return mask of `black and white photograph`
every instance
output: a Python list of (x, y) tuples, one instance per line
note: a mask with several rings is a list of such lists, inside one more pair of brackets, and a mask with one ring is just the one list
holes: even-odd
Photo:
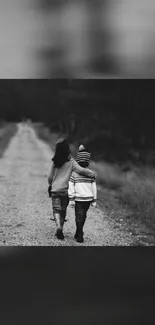
[(155, 242), (155, 153), (154, 130), (155, 121), (154, 110), (155, 101), (154, 86), (154, 80), (97, 80), (81, 79), (25, 80), (1, 80), (0, 85), (1, 126), (0, 159), (0, 187), (1, 217), (0, 244), (4, 246), (119, 246), (154, 246)]
[(0, 293), (0, 325), (95, 325), (154, 324), (155, 286), (154, 276), (155, 272), (154, 252), (155, 240), (155, 50), (155, 0), (0, 0)]

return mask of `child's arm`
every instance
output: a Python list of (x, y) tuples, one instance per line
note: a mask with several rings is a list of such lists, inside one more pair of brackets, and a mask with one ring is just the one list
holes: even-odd
[(95, 208), (96, 204), (97, 196), (97, 190), (96, 181), (95, 181), (93, 182), (92, 183), (92, 187), (93, 199), (94, 197), (92, 204)]
[(54, 163), (52, 162), (50, 169), (50, 171), (48, 177), (48, 182), (50, 186), (52, 183), (54, 172)]
[(95, 179), (96, 177), (95, 171), (94, 173), (92, 170), (91, 170), (87, 168), (82, 168), (73, 158), (73, 170), (77, 172), (79, 174), (85, 176), (90, 177)]

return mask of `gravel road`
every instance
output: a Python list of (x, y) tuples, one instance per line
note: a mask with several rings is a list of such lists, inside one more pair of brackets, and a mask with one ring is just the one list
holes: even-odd
[(84, 243), (78, 244), (74, 239), (75, 226), (74, 217), (74, 210), (68, 207), (67, 220), (64, 227), (65, 241), (58, 241), (55, 237), (55, 223), (50, 220), (52, 211), (51, 206), (51, 201), (47, 194), (47, 177), (50, 166), (50, 161), (52, 156), (52, 152), (48, 145), (38, 139), (34, 130), (30, 125), (19, 123), (17, 134), (13, 137), (8, 147), (0, 161), (0, 245), (3, 246), (90, 246), (116, 246), (120, 245), (129, 246), (133, 244), (129, 233), (115, 229), (114, 224), (110, 221), (105, 213), (98, 208), (91, 208), (88, 213), (88, 217), (84, 227)]

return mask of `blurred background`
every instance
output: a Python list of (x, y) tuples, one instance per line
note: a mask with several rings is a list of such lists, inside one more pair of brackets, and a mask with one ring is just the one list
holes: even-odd
[(0, 74), (1, 78), (64, 78), (68, 77), (75, 78), (116, 78), (120, 77), (135, 78), (155, 78), (155, 4), (154, 0), (31, 0), (1, 0), (0, 7)]

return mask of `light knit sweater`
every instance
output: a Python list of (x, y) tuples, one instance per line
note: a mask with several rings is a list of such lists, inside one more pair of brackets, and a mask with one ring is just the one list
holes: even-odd
[(73, 172), (70, 179), (69, 184), (69, 188), (68, 192), (69, 198), (70, 200), (81, 201), (96, 201), (97, 197), (97, 190), (96, 183), (95, 179), (90, 178), (83, 176), (82, 176), (75, 172)]

